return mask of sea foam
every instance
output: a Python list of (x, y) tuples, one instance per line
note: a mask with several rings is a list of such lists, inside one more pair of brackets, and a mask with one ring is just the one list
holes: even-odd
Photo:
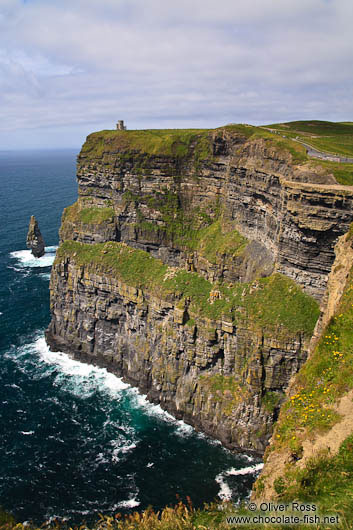
[(83, 363), (73, 359), (63, 352), (51, 352), (46, 343), (45, 339), (42, 335), (34, 341), (34, 349), (39, 355), (41, 361), (49, 365), (56, 367), (59, 371), (58, 377), (60, 378), (60, 372), (66, 376), (70, 376), (76, 379), (75, 386), (81, 382), (81, 388), (77, 389), (81, 393), (84, 391), (95, 390), (98, 386), (107, 390), (111, 393), (117, 394), (130, 386), (123, 382), (122, 379), (109, 372), (104, 368), (100, 368), (94, 365)]
[(225, 479), (228, 476), (238, 476), (257, 473), (263, 468), (264, 463), (260, 463), (252, 466), (248, 466), (243, 468), (238, 469), (232, 468), (217, 475), (215, 480), (220, 486), (220, 490), (218, 494), (218, 497), (223, 500), (230, 500), (232, 496), (232, 491)]
[(45, 248), (45, 255), (39, 258), (35, 258), (30, 250), (22, 250), (11, 252), (10, 255), (13, 258), (17, 260), (17, 266), (21, 268), (35, 268), (40, 267), (40, 268), (53, 266), (52, 265), (54, 261), (56, 249), (59, 248), (56, 246), (49, 246)]

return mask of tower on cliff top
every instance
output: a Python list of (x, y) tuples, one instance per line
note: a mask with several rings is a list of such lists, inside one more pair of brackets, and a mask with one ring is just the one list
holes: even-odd
[(126, 126), (124, 126), (124, 121), (122, 120), (118, 120), (117, 127), (118, 130), (126, 130)]

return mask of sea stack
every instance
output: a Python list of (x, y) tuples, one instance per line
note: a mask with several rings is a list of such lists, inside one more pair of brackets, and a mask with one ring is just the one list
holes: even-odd
[(36, 218), (32, 215), (30, 220), (28, 233), (27, 236), (27, 247), (31, 249), (33, 255), (37, 258), (42, 257), (45, 253), (45, 245), (44, 240), (40, 231)]

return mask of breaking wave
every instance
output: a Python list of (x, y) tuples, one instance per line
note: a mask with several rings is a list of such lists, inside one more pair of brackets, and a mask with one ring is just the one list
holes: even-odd
[(52, 266), (55, 258), (55, 254), (58, 247), (56, 246), (49, 246), (45, 248), (45, 255), (39, 258), (35, 258), (30, 250), (22, 250), (11, 252), (10, 256), (17, 261), (16, 265), (21, 268), (41, 268), (48, 267)]

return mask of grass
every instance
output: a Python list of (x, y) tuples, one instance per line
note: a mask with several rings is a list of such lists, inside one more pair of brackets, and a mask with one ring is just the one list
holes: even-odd
[(349, 157), (353, 156), (353, 123), (338, 123), (315, 120), (310, 121), (298, 121), (280, 124), (272, 124), (267, 127), (277, 130), (290, 137), (296, 137), (320, 150), (334, 154), (338, 154)]
[(106, 130), (94, 133), (88, 136), (85, 143), (82, 148), (80, 156), (92, 158), (98, 158), (102, 157), (103, 153), (114, 153), (119, 152), (123, 153), (142, 152), (149, 155), (170, 156), (178, 158), (182, 158), (187, 156), (193, 143), (200, 141), (203, 147), (199, 149), (198, 156), (201, 158), (206, 158), (212, 154), (211, 146), (208, 129), (172, 129), (156, 130), (130, 130), (126, 131), (110, 130)]
[(283, 398), (283, 393), (281, 392), (270, 391), (266, 391), (262, 399), (262, 402), (264, 407), (267, 412), (273, 412), (279, 404), (280, 402)]
[(74, 223), (95, 224), (102, 224), (108, 222), (112, 222), (114, 219), (114, 209), (109, 206), (105, 207), (87, 206), (79, 202), (75, 202), (74, 204), (64, 209), (63, 221), (69, 221)]
[(279, 274), (274, 274), (266, 278), (263, 278), (247, 284), (236, 284), (235, 289), (241, 298), (242, 304), (245, 310), (243, 317), (256, 322), (259, 327), (272, 333), (275, 331), (279, 335), (283, 335), (293, 336), (298, 333), (302, 332), (306, 337), (310, 337), (314, 328), (316, 322), (319, 315), (319, 310), (317, 302), (312, 298), (303, 292), (302, 290), (295, 282), (284, 276)]
[(339, 184), (350, 186), (353, 186), (353, 164), (347, 163), (342, 163), (323, 160), (311, 160), (310, 165), (314, 167), (316, 166), (320, 166), (326, 169), (328, 173), (332, 173)]
[(219, 403), (225, 415), (230, 415), (237, 403), (241, 401), (243, 402), (248, 399), (250, 395), (245, 388), (234, 376), (219, 374), (212, 375), (201, 375), (199, 378), (199, 384), (202, 394), (208, 397), (207, 398), (211, 397), (212, 402)]
[[(172, 157), (178, 160), (193, 158), (196, 171), (200, 162), (207, 159), (213, 160), (213, 136), (222, 135), (224, 131), (229, 134), (240, 135), (247, 139), (262, 137), (271, 145), (275, 145), (280, 151), (287, 151), (291, 153), (296, 164), (307, 160), (305, 149), (297, 143), (289, 139), (281, 138), (277, 135), (256, 126), (233, 124), (217, 129), (181, 129), (151, 130), (133, 130), (129, 131), (107, 130), (94, 133), (88, 136), (80, 154), (80, 159), (98, 159), (103, 157), (107, 164), (115, 163), (119, 159), (123, 160), (143, 154), (150, 156)], [(141, 165), (146, 164), (146, 160), (141, 159)]]
[(338, 452), (335, 456), (331, 456), (325, 451), (310, 459), (304, 469), (296, 470), (291, 477), (292, 480), (284, 486), (282, 497), (286, 499), (298, 498), (304, 502), (316, 502), (327, 509), (336, 511), (344, 509), (345, 515), (349, 517), (349, 520), (353, 521), (353, 500), (352, 496), (353, 488), (353, 435), (350, 435), (342, 444)]
[[(235, 516), (252, 516), (279, 515), (275, 512), (252, 512), (244, 506), (236, 507), (231, 502), (205, 504), (203, 509), (194, 509), (189, 497), (184, 503), (180, 501), (174, 506), (169, 506), (159, 511), (155, 511), (150, 507), (141, 512), (134, 512), (123, 516), (118, 513), (114, 515), (100, 515), (98, 521), (89, 525), (83, 521), (81, 525), (71, 527), (66, 522), (55, 521), (44, 523), (40, 528), (59, 530), (84, 530), (212, 530), (233, 530), (240, 527), (246, 530), (252, 530), (256, 527), (260, 530), (287, 530), (293, 528), (300, 530), (313, 529), (311, 528), (326, 530), (334, 528), (338, 530), (352, 529), (351, 504), (349, 497), (345, 496), (339, 503), (335, 494), (332, 498), (327, 495), (327, 508), (322, 513), (338, 514), (341, 522), (337, 525), (325, 524), (306, 525), (302, 524), (293, 526), (286, 524), (248, 524), (244, 523), (232, 524), (231, 518)], [(7, 524), (2, 524), (0, 519), (0, 530), (33, 530), (38, 529), (35, 525), (28, 523), (17, 523), (13, 520)], [(303, 516), (302, 512), (286, 512), (285, 515)], [(341, 475), (345, 473), (338, 464), (331, 474), (333, 478), (334, 471), (341, 471)], [(342, 481), (341, 477), (338, 480), (338, 488)], [(304, 513), (314, 515), (309, 510)], [(348, 483), (349, 479), (344, 482)]]
[(194, 237), (190, 246), (197, 251), (210, 262), (215, 264), (225, 255), (231, 258), (241, 255), (247, 246), (248, 240), (240, 234), (237, 230), (223, 231), (221, 221), (219, 218), (218, 220), (206, 227), (200, 229)]
[[(311, 336), (318, 314), (318, 304), (291, 280), (279, 274), (248, 283), (240, 284), (230, 287), (213, 284), (198, 274), (181, 269), (169, 268), (146, 252), (128, 247), (123, 243), (112, 242), (90, 245), (66, 240), (57, 251), (57, 261), (69, 257), (79, 265), (110, 273), (129, 285), (154, 292), (163, 298), (183, 301), (189, 300), (190, 319), (200, 315), (214, 320), (224, 319), (235, 323), (245, 321), (269, 334), (274, 333), (294, 336), (300, 332), (307, 337)], [(217, 298), (211, 296), (215, 289), (218, 294)]]

